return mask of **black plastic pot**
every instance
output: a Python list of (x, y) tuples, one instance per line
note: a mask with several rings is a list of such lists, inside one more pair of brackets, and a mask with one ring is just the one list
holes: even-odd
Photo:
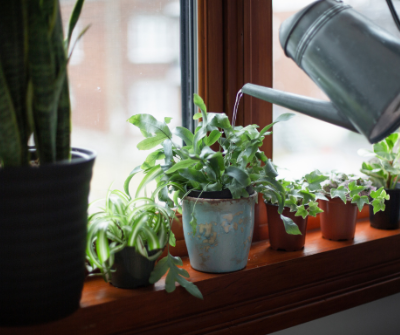
[(88, 196), (95, 154), (86, 150), (72, 149), (72, 162), (63, 162), (36, 167), (0, 168), (0, 318), (0, 326), (17, 326), (41, 323), (56, 320), (71, 314), (78, 309), (85, 276), (85, 254)]
[[(116, 272), (112, 272), (111, 279), (111, 284), (116, 287), (130, 289), (150, 285), (149, 281), (150, 275), (153, 270), (155, 265), (155, 261), (150, 261), (137, 252), (134, 247), (125, 247), (124, 249), (116, 253), (113, 268)], [(155, 254), (160, 250), (154, 250), (147, 253), (151, 256)]]
[(375, 214), (373, 212), (373, 208), (371, 205), (369, 209), (370, 213), (370, 218), (371, 226), (378, 229), (387, 230), (399, 229), (400, 209), (400, 189), (386, 189), (386, 193), (390, 195), (390, 200), (385, 200), (385, 207), (386, 205), (385, 211), (380, 211)]

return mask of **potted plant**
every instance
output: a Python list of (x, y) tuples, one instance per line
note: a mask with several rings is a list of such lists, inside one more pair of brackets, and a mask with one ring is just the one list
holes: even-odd
[[(256, 125), (250, 125), (246, 127), (232, 127), (227, 116), (219, 113), (209, 113), (202, 99), (196, 94), (193, 100), (202, 112), (194, 115), (195, 120), (202, 119), (194, 134), (184, 127), (176, 127), (174, 134), (185, 142), (184, 146), (173, 141), (173, 132), (168, 128), (169, 118), (162, 122), (147, 114), (138, 114), (131, 117), (128, 121), (139, 128), (146, 138), (137, 145), (140, 150), (151, 149), (158, 145), (163, 145), (148, 156), (141, 169), (145, 169), (146, 176), (142, 186), (151, 180), (157, 179), (159, 187), (168, 181), (184, 186), (185, 193), (173, 186), (164, 188), (160, 198), (171, 206), (180, 206), (179, 199), (183, 199), (183, 225), (185, 238), (191, 265), (194, 269), (207, 272), (221, 273), (239, 270), (246, 266), (253, 233), (254, 217), (254, 205), (257, 195), (252, 186), (269, 185), (278, 195), (283, 209), (283, 187), (272, 177), (268, 175), (269, 164), (262, 166), (262, 162), (268, 162), (267, 157), (259, 149), (273, 124), (267, 126), (259, 132)], [(276, 122), (289, 119), (292, 114), (284, 114)], [(169, 192), (174, 192), (173, 201), (167, 197)], [(156, 164), (156, 160), (164, 159), (164, 165)], [(218, 146), (218, 151), (211, 149), (214, 144)]]
[[(169, 252), (169, 246), (175, 247), (175, 237), (171, 229), (172, 221), (176, 219), (174, 211), (155, 202), (158, 192), (162, 189), (158, 188), (149, 198), (145, 196), (132, 198), (129, 193), (125, 193), (119, 190), (109, 190), (105, 202), (105, 207), (90, 216), (88, 220), (88, 229), (86, 253), (89, 264), (88, 271), (94, 273), (98, 269), (106, 282), (120, 288), (135, 288), (155, 283), (169, 269), (166, 284), (167, 293), (175, 290), (175, 281), (179, 282), (191, 294), (202, 299), (202, 294), (194, 284), (187, 281), (184, 277), (189, 277), (188, 273), (183, 269), (176, 267), (183, 264), (179, 257), (173, 257)], [(159, 261), (157, 271), (153, 272), (155, 263), (168, 244), (167, 256)]]
[[(2, 2), (0, 13), (0, 205), (1, 214), (0, 235), (0, 266), (2, 270), (0, 290), (0, 326), (25, 325), (50, 321), (65, 317), (78, 309), (84, 280), (87, 205), (90, 182), (95, 155), (92, 151), (70, 148), (70, 104), (66, 69), (69, 57), (71, 35), (76, 24), (84, 1), (78, 0), (72, 14), (66, 39), (63, 38), (61, 15), (58, 0), (15, 0)], [(27, 144), (32, 135), (35, 144), (32, 148)]]
[(324, 212), (320, 215), (321, 230), (324, 238), (337, 241), (354, 239), (357, 217), (357, 208), (361, 211), (365, 205), (371, 204), (375, 213), (385, 209), (385, 200), (390, 199), (383, 187), (377, 190), (372, 184), (372, 182), (352, 175), (347, 175), (343, 173), (332, 172), (328, 181), (323, 185), (322, 189), (329, 201), (319, 200), (320, 207)]
[(369, 162), (363, 162), (361, 172), (369, 176), (370, 179), (377, 188), (384, 187), (385, 191), (390, 197), (386, 203), (386, 207), (384, 211), (374, 213), (373, 207), (370, 207), (370, 221), (372, 227), (380, 229), (395, 229), (399, 228), (400, 210), (400, 189), (396, 188), (400, 174), (400, 165), (399, 161), (400, 155), (400, 138), (399, 133), (393, 133), (382, 141), (373, 145), (373, 152), (365, 150), (359, 150), (359, 154), (366, 157), (373, 157)]
[(271, 248), (275, 250), (294, 251), (304, 249), (308, 215), (315, 216), (323, 211), (318, 206), (318, 199), (327, 200), (325, 196), (317, 191), (320, 189), (319, 184), (327, 178), (321, 174), (318, 169), (300, 180), (293, 181), (279, 180), (285, 190), (285, 200), (284, 209), (281, 215), (278, 211), (278, 202), (275, 195), (267, 189), (262, 193), (267, 207), (267, 211), (269, 238)]

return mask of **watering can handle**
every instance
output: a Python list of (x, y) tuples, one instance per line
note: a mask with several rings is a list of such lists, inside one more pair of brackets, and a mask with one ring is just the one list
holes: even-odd
[(394, 21), (397, 27), (399, 31), (400, 29), (400, 20), (396, 10), (394, 7), (392, 0), (386, 0), (387, 3), (389, 8)]

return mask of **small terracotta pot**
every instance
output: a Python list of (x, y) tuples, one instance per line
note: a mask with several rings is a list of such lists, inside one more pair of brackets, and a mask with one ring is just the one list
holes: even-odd
[(318, 200), (319, 206), (324, 212), (320, 214), (320, 221), (322, 236), (327, 239), (337, 241), (342, 241), (354, 239), (358, 209), (356, 205), (348, 201), (345, 205), (340, 198), (333, 198), (328, 201)]
[(284, 208), (283, 215), (292, 219), (297, 225), (301, 231), (302, 235), (291, 235), (287, 234), (285, 229), (284, 224), (278, 212), (278, 206), (270, 204), (266, 204), (267, 210), (268, 225), (270, 245), (272, 249), (276, 250), (293, 251), (297, 251), (303, 249), (305, 244), (305, 240), (307, 224), (307, 220), (308, 216), (305, 220), (300, 216), (295, 217), (295, 212), (290, 212), (290, 208)]

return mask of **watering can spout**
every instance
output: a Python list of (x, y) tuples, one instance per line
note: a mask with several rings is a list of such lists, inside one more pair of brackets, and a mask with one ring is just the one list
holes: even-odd
[(342, 116), (335, 108), (331, 102), (319, 100), (285, 92), (253, 84), (245, 84), (241, 90), (246, 94), (260, 99), (301, 113), (326, 122), (339, 126), (352, 131), (357, 132), (356, 128), (351, 123), (348, 119)]

